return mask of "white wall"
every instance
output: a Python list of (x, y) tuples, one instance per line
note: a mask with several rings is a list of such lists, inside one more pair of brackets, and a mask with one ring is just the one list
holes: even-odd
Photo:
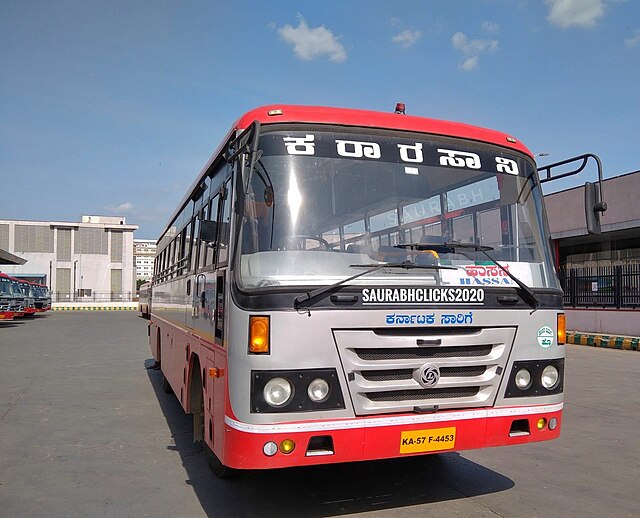
[(585, 309), (575, 309), (565, 308), (567, 330), (612, 335), (616, 335), (640, 337), (640, 310), (611, 310), (591, 308)]

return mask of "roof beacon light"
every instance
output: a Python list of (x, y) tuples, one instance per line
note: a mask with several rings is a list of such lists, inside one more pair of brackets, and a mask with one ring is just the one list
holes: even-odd
[(396, 105), (395, 112), (397, 114), (405, 114), (405, 104), (403, 103), (398, 102)]

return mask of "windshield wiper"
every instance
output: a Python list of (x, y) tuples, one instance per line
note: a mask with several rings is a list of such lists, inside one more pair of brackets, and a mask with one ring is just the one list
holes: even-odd
[(298, 295), (294, 300), (294, 308), (298, 310), (303, 302), (307, 302), (321, 295), (357, 278), (384, 268), (422, 269), (437, 270), (450, 269), (454, 270), (458, 268), (453, 266), (429, 265), (419, 265), (407, 260), (400, 263), (383, 263), (361, 264), (352, 264), (348, 267), (361, 268), (367, 268), (366, 270), (330, 285), (321, 287), (306, 293), (302, 295)]
[(533, 290), (510, 272), (490, 255), (488, 252), (495, 249), (490, 246), (479, 245), (474, 243), (468, 242), (447, 241), (441, 245), (450, 248), (453, 250), (457, 249), (466, 248), (481, 252), (492, 262), (500, 268), (508, 277), (514, 281), (521, 290), (520, 294), (522, 299), (533, 308), (534, 312), (539, 307), (540, 303)]

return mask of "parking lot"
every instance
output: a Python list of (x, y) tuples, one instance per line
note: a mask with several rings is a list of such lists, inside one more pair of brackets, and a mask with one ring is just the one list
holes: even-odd
[(266, 472), (248, 472), (235, 480), (219, 481), (210, 471), (203, 456), (191, 444), (191, 420), (183, 414), (175, 398), (162, 392), (160, 372), (146, 369), (151, 363), (145, 321), (135, 312), (51, 312), (27, 322), (0, 323), (0, 516), (212, 516), (219, 517), (346, 516), (350, 515), (397, 516), (637, 516), (640, 505), (640, 442), (637, 437), (640, 412), (640, 352), (567, 346), (566, 393), (563, 433), (558, 441), (513, 447), (374, 462)]

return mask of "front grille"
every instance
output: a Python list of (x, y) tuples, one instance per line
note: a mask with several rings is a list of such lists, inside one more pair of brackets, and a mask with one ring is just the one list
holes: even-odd
[(365, 394), (371, 401), (396, 402), (422, 400), (445, 399), (471, 397), (476, 395), (479, 391), (479, 387), (462, 387), (460, 388), (426, 389), (418, 390), (391, 391), (382, 393), (377, 392), (369, 393)]
[[(515, 334), (515, 328), (457, 328), (447, 327), (445, 332), (438, 328), (429, 329), (419, 328), (395, 333), (391, 330), (381, 333), (373, 329), (334, 330), (335, 341), (349, 384), (349, 392), (357, 415), (366, 415), (399, 412), (409, 412), (422, 405), (436, 406), (441, 409), (490, 406), (495, 400), (501, 377), (499, 373), (504, 369)], [(434, 387), (425, 388), (418, 382), (420, 369), (426, 365), (439, 368), (440, 378)]]
[(442, 358), (477, 357), (485, 356), (491, 352), (492, 345), (488, 344), (486, 345), (440, 347), (391, 348), (387, 349), (378, 348), (372, 349), (355, 349), (355, 353), (362, 359), (371, 361), (384, 360), (417, 359)]
[[(361, 376), (368, 381), (386, 381), (411, 379), (413, 376), (413, 369), (397, 369), (399, 370), (377, 371), (362, 371)], [(481, 376), (486, 370), (486, 366), (472, 366), (468, 367), (444, 367), (440, 369), (440, 373), (441, 377), (454, 377), (477, 376)]]

